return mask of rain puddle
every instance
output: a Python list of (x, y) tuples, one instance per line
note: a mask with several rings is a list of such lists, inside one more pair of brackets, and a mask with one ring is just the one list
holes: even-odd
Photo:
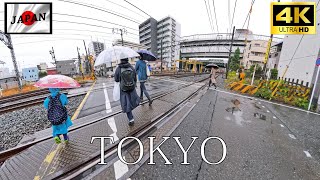
[(266, 116), (262, 114), (258, 113), (254, 113), (254, 117), (258, 118), (262, 120), (266, 120)]

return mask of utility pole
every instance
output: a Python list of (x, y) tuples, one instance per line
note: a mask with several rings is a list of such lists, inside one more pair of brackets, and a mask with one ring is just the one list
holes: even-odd
[[(85, 41), (83, 40), (85, 50), (86, 54), (85, 63), (86, 61), (86, 69), (88, 72), (87, 68), (88, 70), (87, 66), (91, 63), (89, 63), (88, 51), (86, 47)], [(90, 67), (90, 69), (91, 69), (91, 68)]]
[(163, 42), (162, 44), (163, 39), (162, 37), (161, 42), (161, 53), (160, 51), (161, 55), (161, 63), (160, 68), (162, 74), (163, 60), (163, 51), (162, 53), (163, 49)]
[(119, 34), (120, 31), (121, 38), (122, 46), (124, 46), (123, 35), (123, 34), (127, 34), (127, 30), (124, 28), (121, 29), (117, 28), (113, 28), (113, 31), (111, 32)]
[(18, 82), (19, 89), (22, 89), (22, 83), (19, 71), (17, 64), (17, 63), (14, 50), (11, 37), (10, 34), (6, 34), (0, 30), (0, 39), (10, 50), (11, 55), (15, 71), (17, 80)]
[(267, 79), (266, 76), (267, 78), (266, 72), (267, 74), (267, 65), (269, 58), (270, 51), (272, 43), (273, 38), (273, 34), (272, 33), (268, 42), (266, 54), (265, 53), (264, 65), (263, 70), (264, 68), (264, 78)]
[(51, 53), (52, 59), (54, 62), (56, 69), (57, 72), (57, 64), (55, 56), (55, 53), (53, 48), (52, 46), (52, 50), (49, 51), (50, 55)]
[(79, 73), (82, 74), (83, 79), (84, 79), (84, 75), (82, 70), (82, 66), (80, 54), (79, 52), (80, 48), (78, 46), (77, 48), (78, 57), (79, 69)]
[(235, 26), (233, 26), (233, 29), (231, 42), (229, 51), (229, 55), (226, 71), (226, 80), (228, 78), (228, 74), (230, 66), (231, 59), (232, 45), (233, 47), (234, 36)]

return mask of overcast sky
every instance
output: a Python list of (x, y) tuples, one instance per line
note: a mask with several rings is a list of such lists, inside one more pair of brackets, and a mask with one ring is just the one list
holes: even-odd
[[(51, 63), (51, 57), (49, 50), (54, 47), (57, 60), (69, 59), (77, 57), (77, 46), (80, 47), (80, 54), (85, 53), (82, 39), (86, 41), (87, 47), (91, 39), (106, 43), (106, 46), (110, 46), (112, 41), (120, 38), (120, 34), (113, 34), (111, 28), (119, 28), (119, 26), (99, 21), (67, 16), (65, 15), (74, 15), (101, 20), (107, 21), (127, 26), (128, 33), (124, 35), (124, 39), (129, 41), (138, 42), (138, 25), (149, 17), (123, 0), (96, 0), (92, 1), (78, 0), (53, 0), (53, 35), (12, 35), (13, 42), (18, 63), (20, 68), (34, 66), (42, 62)], [(214, 0), (218, 27), (216, 25), (215, 15), (213, 5), (213, 0), (127, 0), (143, 10), (156, 19), (159, 20), (169, 15), (176, 19), (181, 25), (181, 35), (184, 36), (198, 34), (218, 32), (222, 33), (226, 33), (230, 28), (228, 8), (228, 0)], [(270, 3), (274, 0), (256, 0), (254, 4), (251, 16), (249, 28), (255, 34), (270, 35)], [(251, 0), (238, 0), (233, 23), (238, 29), (242, 27), (250, 8)], [(13, 67), (9, 49), (0, 42), (0, 60), (5, 61), (7, 65), (12, 71)], [(66, 1), (80, 2), (95, 5), (110, 10), (115, 13), (120, 13), (125, 19), (102, 11), (69, 3)], [(0, 29), (4, 32), (4, 11), (4, 3), (0, 3)], [(214, 31), (211, 29), (205, 3), (209, 3), (213, 21)], [(230, 21), (231, 21), (236, 0), (230, 0)], [(28, 2), (49, 2), (41, 0), (34, 1), (28, 0)], [(85, 23), (90, 25), (76, 24), (71, 22)], [(10, 0), (9, 2), (20, 2), (17, 0)], [(70, 21), (68, 23), (60, 21)], [(96, 25), (103, 27), (91, 26)], [(132, 21), (126, 20), (131, 19)]]

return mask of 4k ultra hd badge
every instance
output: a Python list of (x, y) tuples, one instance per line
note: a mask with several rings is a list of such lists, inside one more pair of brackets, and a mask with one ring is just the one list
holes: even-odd
[(52, 3), (35, 3), (23, 2), (15, 3), (11, 2), (9, 3), (5, 3), (5, 33), (10, 34), (52, 34)]
[(316, 6), (315, 2), (271, 2), (271, 34), (316, 34)]

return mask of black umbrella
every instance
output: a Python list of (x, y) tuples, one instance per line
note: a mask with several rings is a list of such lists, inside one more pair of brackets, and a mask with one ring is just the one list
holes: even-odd
[(140, 55), (142, 60), (153, 61), (155, 61), (157, 59), (155, 55), (153, 54), (151, 54), (153, 53), (147, 50), (143, 49), (138, 51), (137, 51), (139, 55)]
[(207, 67), (205, 68), (212, 68), (219, 69), (219, 66), (215, 64), (209, 64), (205, 66)]

